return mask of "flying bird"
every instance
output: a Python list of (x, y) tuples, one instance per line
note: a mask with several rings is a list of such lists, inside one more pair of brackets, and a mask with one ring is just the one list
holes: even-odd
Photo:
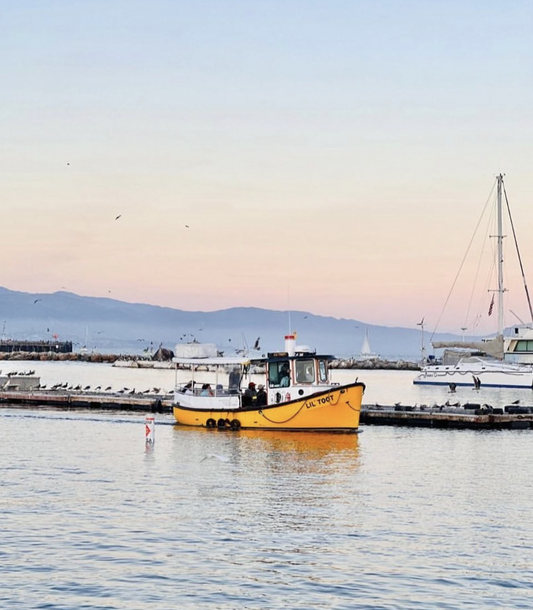
[(35, 304), (40, 301), (42, 301), (42, 299), (36, 299), (34, 300), (34, 304)]
[(117, 220), (121, 218), (121, 215), (117, 215), (115, 218), (115, 220)]
[(208, 459), (213, 459), (213, 458), (221, 462), (229, 462), (229, 458), (228, 457), (211, 453), (203, 457), (200, 461), (204, 461)]
[(185, 228), (190, 228), (190, 226), (189, 225), (185, 225)]
[(255, 342), (254, 346), (253, 347), (254, 350), (259, 350), (260, 348), (259, 344), (260, 338), (261, 337), (258, 337)]

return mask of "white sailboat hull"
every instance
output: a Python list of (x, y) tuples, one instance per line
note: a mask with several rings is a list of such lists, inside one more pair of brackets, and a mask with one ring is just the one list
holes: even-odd
[(482, 387), (518, 388), (533, 389), (533, 366), (519, 365), (497, 361), (485, 360), (481, 358), (465, 358), (454, 365), (429, 365), (422, 368), (421, 372), (413, 382), (418, 385), (436, 385), (447, 386), (451, 385), (475, 387), (474, 377), (478, 378)]

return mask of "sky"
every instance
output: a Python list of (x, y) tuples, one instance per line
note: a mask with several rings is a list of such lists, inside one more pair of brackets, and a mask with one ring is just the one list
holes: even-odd
[[(0, 188), (3, 262), (0, 285), (29, 293), (63, 291), (188, 310), (210, 311), (239, 306), (297, 310), (380, 325), (414, 328), (423, 317), (427, 327), (450, 332), (469, 325), (464, 314), (470, 288), (467, 284), (445, 322), (441, 312), (497, 173), (503, 173), (525, 267), (533, 283), (533, 240), (526, 240), (533, 224), (533, 3), (529, 0), (492, 1), (418, 0), (178, 0), (0, 0), (0, 125)], [(508, 293), (513, 314), (527, 318), (525, 301), (513, 286)]]

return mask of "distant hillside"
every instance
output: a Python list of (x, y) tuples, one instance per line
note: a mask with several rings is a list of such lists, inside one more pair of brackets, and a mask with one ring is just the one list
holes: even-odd
[[(234, 353), (236, 348), (251, 347), (260, 336), (260, 350), (257, 354), (283, 349), (283, 336), (292, 329), (298, 332), (298, 342), (324, 353), (330, 353), (340, 357), (356, 356), (360, 352), (365, 332), (368, 328), (372, 351), (385, 358), (418, 360), (420, 356), (420, 331), (415, 329), (368, 325), (361, 321), (321, 316), (299, 311), (276, 311), (257, 308), (233, 308), (211, 312), (194, 312), (142, 304), (133, 304), (107, 298), (85, 297), (62, 291), (49, 294), (19, 292), (0, 287), (0, 319), (4, 338), (36, 340), (47, 340), (57, 335), (59, 340), (72, 340), (76, 350), (84, 346), (104, 352), (139, 353), (150, 346), (157, 348), (160, 344), (171, 349), (178, 343), (185, 343), (194, 339), (215, 344), (228, 355)], [(451, 339), (452, 335), (439, 335), (439, 339)]]

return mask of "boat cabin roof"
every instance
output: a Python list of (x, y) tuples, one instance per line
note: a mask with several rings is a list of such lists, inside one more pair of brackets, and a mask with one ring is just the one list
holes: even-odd
[(250, 363), (255, 364), (271, 362), (277, 362), (289, 360), (306, 360), (310, 359), (333, 360), (336, 358), (331, 355), (321, 355), (311, 352), (305, 351), (307, 352), (297, 352), (291, 356), (286, 352), (280, 352), (268, 353), (266, 357), (258, 358), (252, 358)]
[(297, 352), (291, 356), (286, 352), (274, 352), (260, 358), (240, 357), (225, 357), (191, 358), (175, 357), (171, 360), (177, 364), (198, 365), (221, 366), (233, 365), (234, 366), (243, 366), (253, 364), (265, 364), (269, 362), (277, 362), (289, 360), (318, 359), (332, 361), (335, 357), (331, 355), (318, 355), (313, 352)]
[(202, 365), (214, 365), (218, 366), (233, 365), (246, 365), (250, 364), (251, 360), (250, 358), (235, 357), (231, 357), (191, 358), (175, 357), (171, 360), (177, 364)]

